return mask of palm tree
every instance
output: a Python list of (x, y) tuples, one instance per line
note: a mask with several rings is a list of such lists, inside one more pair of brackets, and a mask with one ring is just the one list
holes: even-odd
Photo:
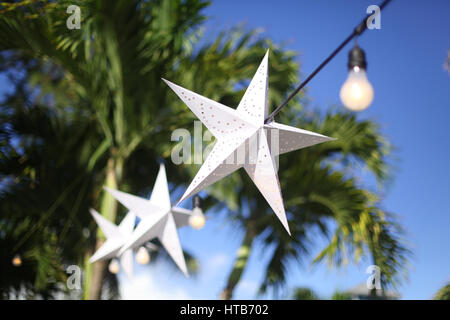
[[(313, 289), (306, 287), (296, 287), (293, 291), (292, 298), (295, 300), (323, 300)], [(341, 291), (335, 290), (331, 296), (331, 300), (351, 300), (351, 294), (345, 291)]]
[(332, 300), (351, 300), (351, 294), (345, 291), (335, 291), (332, 296), (331, 299)]
[[(272, 103), (277, 103), (297, 80), (297, 67), (293, 54), (277, 47), (254, 32), (236, 28), (225, 32), (208, 44), (201, 46), (197, 45), (204, 17), (201, 11), (208, 3), (200, 0), (121, 0), (115, 1), (99, 0), (71, 1), (35, 1), (1, 2), (0, 35), (1, 69), (10, 76), (14, 91), (2, 104), (1, 148), (2, 216), (0, 223), (2, 234), (2, 275), (14, 273), (14, 277), (2, 277), (2, 294), (7, 295), (14, 287), (18, 293), (23, 289), (31, 295), (52, 296), (66, 276), (61, 264), (84, 264), (84, 298), (100, 299), (106, 263), (100, 261), (91, 266), (86, 259), (105, 241), (88, 215), (88, 207), (96, 207), (107, 219), (114, 221), (124, 214), (112, 197), (102, 191), (103, 186), (147, 195), (156, 170), (156, 158), (170, 156), (170, 132), (176, 128), (189, 126), (193, 119), (190, 113), (168, 90), (160, 76), (186, 84), (223, 103), (235, 104), (243, 93), (237, 86), (244, 88), (241, 80), (251, 77), (266, 49), (271, 47), (274, 75), (271, 91)], [(76, 4), (81, 8), (81, 29), (68, 30), (66, 26), (66, 7)], [(193, 172), (169, 165), (168, 172), (175, 186), (190, 179)], [(20, 251), (25, 259), (21, 271), (10, 266), (11, 257)]]
[(298, 300), (320, 300), (320, 299), (316, 292), (313, 290), (309, 288), (303, 287), (299, 287), (295, 289), (292, 296), (293, 296), (293, 299)]
[[(161, 75), (226, 105), (237, 105), (245, 89), (246, 79), (251, 78), (267, 48), (271, 49), (270, 105), (277, 105), (297, 81), (298, 66), (294, 61), (295, 55), (256, 35), (254, 31), (229, 30), (205, 45), (198, 46), (205, 2), (193, 0), (140, 1), (136, 0), (88, 0), (84, 1), (24, 1), (1, 4), (0, 29), (1, 70), (6, 70), (13, 79), (14, 93), (3, 102), (0, 153), (2, 183), (0, 233), (2, 257), (2, 288), (14, 288), (47, 297), (52, 296), (65, 276), (62, 264), (85, 264), (84, 298), (100, 299), (106, 262), (89, 265), (87, 259), (104, 241), (88, 214), (88, 207), (96, 207), (108, 219), (114, 221), (125, 213), (110, 196), (102, 191), (103, 185), (145, 195), (156, 172), (156, 158), (170, 156), (170, 132), (176, 128), (190, 126), (194, 117), (160, 80)], [(281, 115), (281, 122), (333, 136), (339, 140), (281, 156), (280, 176), (292, 237), (286, 234), (250, 180), (238, 173), (215, 184), (205, 205), (212, 206), (212, 198), (220, 200), (214, 207), (228, 207), (230, 219), (243, 231), (243, 242), (223, 295), (230, 298), (243, 273), (249, 255), (257, 241), (273, 250), (260, 288), (262, 292), (272, 289), (276, 291), (284, 285), (289, 262), (304, 259), (315, 239), (313, 229), (330, 238), (330, 244), (315, 258), (316, 262), (327, 258), (332, 265), (339, 265), (351, 258), (369, 255), (382, 270), (384, 284), (394, 284), (408, 252), (401, 242), (401, 230), (392, 216), (382, 210), (374, 192), (365, 189), (357, 180), (354, 164), (363, 163), (382, 183), (387, 177), (388, 145), (373, 122), (359, 121), (349, 114), (334, 112), (323, 117), (302, 107), (299, 99), (291, 103), (289, 111)], [(178, 167), (168, 164), (168, 173), (175, 187), (190, 180), (195, 171), (193, 166)], [(79, 4), (82, 13), (81, 30), (68, 30), (65, 23), (68, 4)], [(23, 270), (14, 269), (9, 262), (17, 250), (24, 254)]]
[[(281, 156), (279, 160), (280, 165), (279, 176), (292, 236), (288, 236), (248, 179), (236, 175), (228, 181), (224, 181), (211, 193), (223, 201), (230, 202), (229, 207), (236, 208), (233, 217), (236, 227), (243, 231), (244, 236), (233, 267), (221, 295), (222, 299), (230, 299), (245, 269), (249, 257), (256, 242), (263, 245), (263, 250), (270, 253), (269, 261), (265, 268), (265, 274), (258, 292), (263, 293), (270, 289), (276, 294), (285, 286), (288, 264), (303, 262), (320, 234), (329, 238), (329, 243), (313, 260), (313, 264), (327, 259), (329, 266), (340, 266), (353, 259), (357, 262), (363, 257), (370, 257), (372, 264), (380, 266), (383, 286), (396, 285), (403, 275), (406, 261), (410, 253), (403, 242), (403, 230), (395, 221), (395, 216), (382, 210), (377, 195), (363, 186), (358, 180), (358, 167), (362, 165), (375, 175), (380, 184), (388, 178), (387, 157), (390, 149), (389, 145), (380, 133), (377, 125), (370, 121), (360, 121), (348, 113), (330, 112), (323, 117), (314, 112), (302, 111), (293, 108), (283, 114), (280, 122), (296, 126), (337, 138), (337, 140)], [(227, 197), (227, 191), (235, 187), (234, 197)]]
[(447, 284), (440, 289), (439, 290), (434, 296), (433, 299), (436, 300), (450, 300), (450, 283), (448, 284)]

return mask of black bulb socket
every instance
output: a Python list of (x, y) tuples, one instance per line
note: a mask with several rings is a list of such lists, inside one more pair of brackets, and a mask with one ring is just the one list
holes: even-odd
[(195, 196), (193, 199), (193, 208), (200, 208), (201, 204), (201, 200), (199, 196)]
[(349, 52), (348, 69), (350, 70), (357, 66), (358, 67), (365, 70), (367, 69), (367, 64), (364, 50), (363, 50), (357, 45), (355, 45), (353, 49)]

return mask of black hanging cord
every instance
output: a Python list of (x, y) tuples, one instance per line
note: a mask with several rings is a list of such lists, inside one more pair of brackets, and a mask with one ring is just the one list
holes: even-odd
[[(281, 110), (308, 82), (329, 62), (354, 38), (362, 34), (367, 28), (366, 20), (372, 15), (367, 15), (354, 29), (352, 33), (326, 58), (297, 88), (265, 119), (265, 123), (268, 123), (274, 120), (274, 118)], [(380, 11), (389, 3), (393, 0), (385, 0), (379, 5)]]

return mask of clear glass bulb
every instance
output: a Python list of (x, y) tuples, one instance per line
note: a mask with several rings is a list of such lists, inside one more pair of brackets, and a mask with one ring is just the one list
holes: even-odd
[(113, 274), (117, 274), (120, 270), (120, 266), (119, 263), (117, 259), (112, 259), (108, 267), (109, 272)]
[(353, 111), (361, 111), (365, 109), (370, 105), (373, 100), (374, 96), (374, 91), (372, 86), (368, 80), (365, 70), (355, 66), (350, 72), (340, 91), (340, 97), (343, 104), (349, 109)]
[(140, 264), (147, 264), (150, 260), (150, 256), (146, 248), (144, 247), (140, 247), (137, 252), (136, 257), (137, 262)]
[(18, 267), (22, 265), (22, 260), (20, 256), (21, 255), (16, 254), (13, 258), (12, 260), (12, 264), (16, 267)]
[(206, 220), (200, 207), (195, 207), (190, 217), (189, 218), (189, 225), (193, 228), (198, 230), (203, 228), (205, 224)]

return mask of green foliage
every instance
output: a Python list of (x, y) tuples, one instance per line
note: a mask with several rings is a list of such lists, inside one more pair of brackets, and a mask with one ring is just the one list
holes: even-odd
[(351, 297), (350, 293), (346, 292), (339, 291), (335, 291), (332, 296), (331, 299), (332, 300), (350, 300), (351, 298)]
[(436, 300), (450, 300), (450, 284), (448, 284), (439, 289), (439, 291), (434, 295), (433, 299)]
[[(161, 80), (162, 76), (208, 94), (223, 86), (224, 90), (218, 90), (214, 99), (236, 106), (243, 93), (243, 80), (252, 76), (267, 48), (271, 48), (276, 68), (270, 70), (280, 78), (294, 80), (297, 70), (292, 53), (279, 49), (253, 31), (235, 28), (224, 33), (211, 43), (198, 47), (199, 27), (205, 18), (200, 12), (208, 3), (194, 0), (180, 1), (89, 1), (25, 1), (1, 4), (0, 68), (9, 78), (14, 91), (2, 101), (1, 118), (0, 176), (2, 181), (1, 204), (2, 276), (1, 291), (6, 294), (13, 288), (19, 289), (23, 282), (32, 290), (53, 294), (53, 282), (49, 275), (54, 272), (57, 280), (66, 276), (61, 263), (82, 264), (87, 250), (94, 245), (96, 227), (88, 212), (88, 207), (102, 207), (102, 187), (105, 182), (108, 160), (113, 159), (116, 184), (123, 190), (147, 195), (157, 168), (156, 160), (161, 156), (167, 158), (172, 145), (169, 136), (176, 127), (191, 127), (193, 116)], [(65, 25), (68, 4), (80, 5), (82, 18), (80, 30), (68, 30)], [(176, 167), (168, 163), (168, 174), (175, 186), (192, 179), (193, 168)], [(10, 277), (12, 256), (18, 252), (25, 257), (21, 277)], [(43, 252), (37, 256), (36, 249), (56, 237), (52, 254), (58, 254), (55, 260)], [(272, 84), (271, 96), (280, 98), (291, 84), (286, 81)], [(186, 253), (191, 272), (199, 268), (191, 255)], [(23, 272), (28, 264), (26, 256), (36, 260), (25, 278)], [(114, 213), (102, 212), (112, 220)], [(125, 213), (120, 207), (119, 218)], [(206, 206), (213, 201), (205, 199)], [(56, 262), (46, 266), (45, 261)], [(47, 267), (48, 275), (42, 272)]]
[[(323, 300), (315, 291), (310, 288), (304, 287), (298, 287), (293, 290), (292, 298), (296, 300)], [(351, 298), (351, 294), (347, 292), (343, 291), (334, 291), (334, 292), (331, 297), (331, 300), (350, 300)]]
[[(9, 242), (1, 256), (6, 271), (10, 269), (12, 256), (19, 251), (25, 258), (19, 279), (7, 276), (10, 272), (1, 272), (3, 281), (0, 289), (6, 296), (13, 287), (21, 291), (22, 281), (31, 290), (53, 294), (53, 285), (50, 276), (55, 271), (60, 279), (65, 276), (61, 261), (80, 264), (95, 239), (95, 225), (88, 213), (88, 207), (100, 207), (101, 188), (105, 180), (107, 162), (112, 156), (116, 164), (126, 162), (124, 168), (116, 165), (116, 175), (121, 178), (123, 170), (130, 172), (131, 179), (123, 179), (124, 188), (142, 190), (139, 186), (154, 178), (157, 154), (169, 148), (168, 130), (158, 136), (162, 124), (173, 118), (169, 108), (165, 108), (167, 89), (160, 79), (160, 75), (173, 73), (175, 61), (181, 54), (185, 35), (205, 18), (199, 12), (207, 3), (199, 1), (117, 1), (114, 6), (108, 1), (60, 1), (56, 3), (47, 1), (23, 2), (15, 4), (2, 4), (6, 9), (0, 20), (2, 34), (0, 38), (1, 66), (10, 78), (15, 88), (14, 92), (2, 102), (1, 189), (2, 225), (13, 226), (9, 229), (2, 227), (1, 241)], [(82, 30), (68, 30), (64, 24), (67, 18), (66, 9), (69, 4), (78, 4), (82, 11)], [(45, 252), (37, 253), (50, 237), (57, 238), (52, 253), (57, 252), (58, 259), (51, 259)], [(154, 134), (147, 147), (142, 147), (144, 139), (149, 139), (149, 133)], [(36, 260), (33, 267), (27, 268), (29, 258)], [(23, 276), (24, 269), (30, 272), (28, 277)], [(193, 260), (188, 258), (189, 265), (195, 267)], [(88, 229), (91, 235), (88, 239), (84, 235)]]
[[(292, 108), (282, 115), (280, 122), (317, 132), (336, 138), (337, 140), (282, 155), (279, 160), (279, 176), (292, 236), (287, 235), (270, 210), (264, 206), (264, 200), (252, 187), (252, 182), (245, 178), (242, 184), (234, 183), (236, 199), (235, 207), (249, 207), (248, 212), (236, 212), (234, 217), (246, 226), (250, 220), (257, 224), (255, 238), (265, 244), (265, 254), (270, 251), (270, 256), (260, 288), (260, 293), (265, 293), (270, 288), (275, 295), (284, 287), (290, 266), (303, 263), (310, 254), (315, 242), (322, 236), (329, 239), (329, 243), (314, 259), (314, 264), (326, 260), (330, 267), (338, 267), (353, 261), (357, 263), (363, 258), (371, 258), (368, 263), (378, 265), (381, 269), (383, 287), (396, 286), (405, 274), (406, 263), (410, 253), (403, 238), (404, 232), (395, 221), (395, 217), (382, 209), (376, 193), (365, 188), (358, 178), (360, 174), (358, 167), (368, 171), (379, 180), (381, 186), (389, 177), (387, 166), (387, 159), (390, 147), (379, 131), (378, 125), (371, 121), (359, 121), (352, 114), (329, 111), (324, 117), (314, 112)], [(224, 189), (233, 188), (230, 183)]]
[(298, 300), (320, 300), (319, 297), (312, 289), (300, 287), (295, 289), (293, 295), (293, 299)]
[[(277, 46), (254, 31), (239, 27), (224, 31), (215, 39), (200, 43), (202, 22), (206, 19), (201, 10), (209, 3), (197, 0), (113, 0), (70, 1), (23, 1), (0, 4), (0, 70), (9, 77), (14, 90), (1, 102), (0, 119), (0, 249), (0, 293), (4, 298), (12, 291), (27, 290), (26, 296), (40, 295), (50, 297), (61, 288), (57, 286), (67, 276), (61, 266), (65, 264), (81, 264), (96, 241), (96, 227), (88, 212), (89, 207), (102, 208), (102, 214), (115, 221), (116, 211), (102, 191), (102, 186), (109, 181), (122, 190), (147, 196), (155, 177), (158, 157), (169, 158), (172, 145), (170, 134), (176, 128), (191, 128), (194, 116), (161, 80), (161, 76), (229, 106), (237, 106), (266, 49), (270, 48), (270, 105), (277, 106), (298, 81), (298, 67), (295, 54)], [(382, 269), (383, 284), (395, 284), (408, 254), (401, 237), (403, 232), (391, 215), (382, 210), (376, 193), (368, 190), (358, 181), (357, 164), (367, 168), (382, 184), (388, 177), (387, 157), (391, 149), (374, 122), (359, 120), (347, 113), (329, 112), (323, 117), (302, 107), (300, 95), (282, 113), (277, 121), (332, 136), (339, 140), (280, 156), (280, 179), (292, 234), (290, 238), (249, 178), (239, 172), (213, 185), (204, 203), (206, 208), (228, 208), (230, 218), (240, 229), (250, 232), (271, 254), (261, 285), (262, 292), (272, 289), (276, 291), (284, 286), (289, 264), (306, 258), (318, 234), (330, 237), (329, 245), (320, 252), (315, 261), (328, 260), (331, 265), (340, 265), (352, 257), (370, 256)], [(174, 188), (186, 184), (197, 170), (194, 166), (178, 166), (168, 163), (167, 170)], [(80, 5), (82, 14), (81, 30), (67, 30), (65, 23), (68, 16), (66, 9), (69, 4)], [(23, 255), (24, 267), (14, 269), (10, 262), (15, 253)], [(188, 259), (192, 270), (198, 269), (194, 259)], [(126, 212), (119, 206), (118, 221)]]
[[(295, 300), (323, 300), (315, 291), (310, 288), (302, 287), (298, 287), (294, 289), (294, 291), (291, 297)], [(351, 300), (351, 296), (350, 293), (343, 291), (334, 291), (331, 297), (331, 300)]]

